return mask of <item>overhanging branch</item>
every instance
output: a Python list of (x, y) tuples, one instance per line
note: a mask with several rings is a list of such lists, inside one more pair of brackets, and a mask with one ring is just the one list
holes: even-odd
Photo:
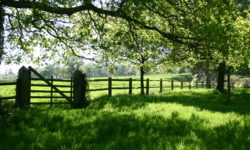
[(99, 8), (90, 3), (81, 5), (79, 6), (69, 8), (56, 6), (52, 6), (47, 3), (42, 2), (26, 1), (5, 0), (2, 0), (2, 3), (4, 6), (17, 8), (36, 9), (38, 10), (56, 14), (63, 15), (69, 15), (69, 16), (75, 13), (83, 11), (91, 11), (95, 12), (99, 14), (102, 14), (110, 16), (124, 19), (130, 22), (132, 22), (138, 25), (142, 28), (155, 31), (162, 35), (164, 37), (174, 42), (180, 43), (181, 44), (192, 45), (191, 42), (184, 41), (187, 40), (196, 41), (196, 39), (191, 37), (185, 37), (179, 36), (166, 32), (162, 31), (162, 30), (155, 26), (149, 26), (147, 25), (143, 22), (133, 18), (130, 16), (124, 13), (121, 8), (122, 8), (125, 2), (124, 0), (121, 3), (120, 7), (116, 10), (112, 11)]

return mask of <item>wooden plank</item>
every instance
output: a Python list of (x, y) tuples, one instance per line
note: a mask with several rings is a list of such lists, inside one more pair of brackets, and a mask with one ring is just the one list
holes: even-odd
[(129, 79), (112, 79), (112, 81), (129, 81)]
[[(53, 81), (64, 82), (70, 82), (72, 80), (62, 79), (57, 79), (53, 78)], [(36, 78), (31, 78), (31, 80), (36, 81), (44, 81), (42, 79)], [(51, 80), (46, 78), (45, 78), (47, 80)]]
[(5, 83), (0, 83), (0, 86), (5, 86), (12, 85), (16, 85), (16, 82), (3, 82)]
[(90, 79), (86, 81), (92, 82), (101, 81), (108, 81), (108, 79)]
[[(32, 102), (29, 104), (37, 105), (50, 104), (50, 102)], [(53, 104), (71, 104), (68, 102), (53, 102)]]
[[(38, 93), (50, 93), (52, 91), (48, 90), (32, 90), (29, 92)], [(71, 91), (62, 91), (60, 92), (67, 93), (71, 93)], [(53, 90), (53, 93), (57, 93), (57, 92)]]
[[(29, 98), (37, 98), (46, 99), (50, 99), (52, 97), (50, 96), (32, 96)], [(53, 98), (63, 98), (65, 97), (59, 96), (53, 96)]]
[(62, 96), (70, 102), (72, 102), (71, 99), (70, 99), (63, 93), (55, 86), (53, 85), (47, 80), (42, 76), (35, 70), (31, 67), (28, 68), (41, 79), (45, 82), (50, 86), (52, 86), (52, 88), (56, 91)]
[(129, 87), (113, 87), (111, 88), (116, 90), (119, 89), (129, 89)]
[(11, 96), (9, 97), (0, 97), (0, 101), (8, 100), (15, 99), (17, 97), (15, 96)]
[(149, 81), (154, 81), (158, 82), (162, 80), (158, 79), (160, 80), (155, 79), (151, 79), (153, 80), (149, 79)]
[[(72, 86), (68, 85), (54, 85), (52, 86), (63, 88), (70, 88)], [(35, 86), (46, 87), (50, 87), (50, 85), (42, 84), (31, 84), (31, 86)]]

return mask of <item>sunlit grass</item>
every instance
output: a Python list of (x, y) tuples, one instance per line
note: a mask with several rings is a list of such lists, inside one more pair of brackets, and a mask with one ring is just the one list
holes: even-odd
[(13, 114), (10, 118), (1, 123), (0, 128), (0, 149), (75, 149), (150, 149), (219, 149), (250, 149), (250, 90), (233, 90), (232, 103), (228, 104), (224, 103), (225, 95), (219, 94), (213, 90), (200, 90), (166, 90), (161, 94), (157, 93), (153, 96), (127, 95), (117, 95), (112, 97), (104, 96), (93, 98), (88, 107), (81, 109), (70, 109), (66, 106), (56, 106), (52, 107), (46, 106), (33, 106), (29, 109), (9, 109)]

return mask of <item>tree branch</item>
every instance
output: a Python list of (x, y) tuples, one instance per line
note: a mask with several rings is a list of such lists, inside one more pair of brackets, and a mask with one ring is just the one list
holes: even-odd
[(130, 22), (132, 22), (138, 25), (142, 28), (155, 31), (159, 33), (164, 37), (174, 42), (181, 43), (179, 44), (184, 44), (194, 46), (192, 43), (184, 41), (182, 40), (198, 40), (191, 37), (185, 37), (179, 36), (166, 32), (162, 31), (162, 30), (155, 26), (149, 26), (147, 25), (143, 22), (133, 18), (124, 13), (121, 8), (122, 8), (125, 2), (126, 1), (122, 1), (120, 6), (117, 10), (113, 11), (107, 10), (100, 8), (97, 7), (90, 3), (91, 4), (83, 4), (83, 5), (70, 8), (55, 6), (50, 6), (49, 4), (40, 2), (30, 1), (24, 1), (6, 0), (2, 0), (2, 4), (5, 6), (17, 8), (25, 8), (36, 9), (38, 10), (56, 14), (63, 15), (69, 15), (69, 16), (75, 13), (83, 11), (91, 11), (95, 12), (99, 14), (102, 14), (110, 16), (124, 19)]

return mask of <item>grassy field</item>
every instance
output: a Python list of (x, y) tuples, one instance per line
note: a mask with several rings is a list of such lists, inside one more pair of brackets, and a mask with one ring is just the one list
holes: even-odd
[(0, 149), (6, 150), (11, 149), (36, 149), (111, 149), (175, 149), (200, 149), (204, 150), (219, 149), (250, 149), (250, 90), (233, 90), (232, 103), (228, 104), (224, 104), (225, 95), (219, 94), (213, 90), (192, 89), (194, 90), (183, 90), (165, 91), (164, 93), (151, 96), (146, 96), (142, 97), (138, 95), (117, 95), (113, 97), (103, 96), (92, 99), (90, 104), (87, 108), (81, 109), (71, 109), (67, 106), (56, 106), (52, 107), (44, 106), (34, 106), (29, 109), (9, 109), (12, 114), (8, 119), (1, 121), (0, 126)]
[[(250, 89), (233, 89), (232, 94), (232, 104), (225, 103), (225, 99), (226, 95), (220, 94), (213, 90), (199, 89), (183, 89), (177, 88), (173, 91), (166, 87), (162, 94), (159, 93), (159, 89), (150, 89), (150, 96), (138, 96), (139, 90), (134, 90), (132, 95), (127, 95), (128, 90), (113, 90), (113, 97), (106, 96), (108, 91), (90, 92), (90, 102), (89, 106), (83, 109), (70, 109), (69, 105), (54, 105), (52, 108), (47, 105), (41, 106), (33, 105), (28, 109), (22, 109), (12, 108), (14, 101), (6, 101), (3, 105), (7, 108), (10, 113), (7, 118), (0, 118), (0, 150), (25, 149), (45, 149), (74, 149), (121, 149), (128, 150), (146, 149), (150, 150), (155, 149), (200, 149), (204, 150), (217, 149), (243, 149), (250, 150)], [(0, 96), (11, 96), (15, 94), (15, 86), (5, 86), (0, 88)], [(151, 76), (145, 77), (152, 79), (176, 79), (180, 77), (179, 75), (166, 75), (164, 76)], [(107, 82), (90, 83), (90, 88), (107, 88)], [(128, 82), (116, 82), (113, 86), (128, 86)], [(50, 90), (47, 87), (41, 88), (32, 87), (35, 90)], [(32, 101), (48, 101), (50, 100), (32, 99)], [(139, 86), (139, 82), (134, 82), (132, 86)], [(159, 85), (158, 81), (149, 85)], [(129, 78), (127, 77), (114, 77), (117, 78)], [(56, 84), (66, 84), (57, 82)], [(42, 83), (36, 81), (33, 83)], [(57, 101), (66, 101), (58, 99)], [(166, 85), (170, 83), (162, 83)], [(39, 94), (33, 94), (34, 96)]]

